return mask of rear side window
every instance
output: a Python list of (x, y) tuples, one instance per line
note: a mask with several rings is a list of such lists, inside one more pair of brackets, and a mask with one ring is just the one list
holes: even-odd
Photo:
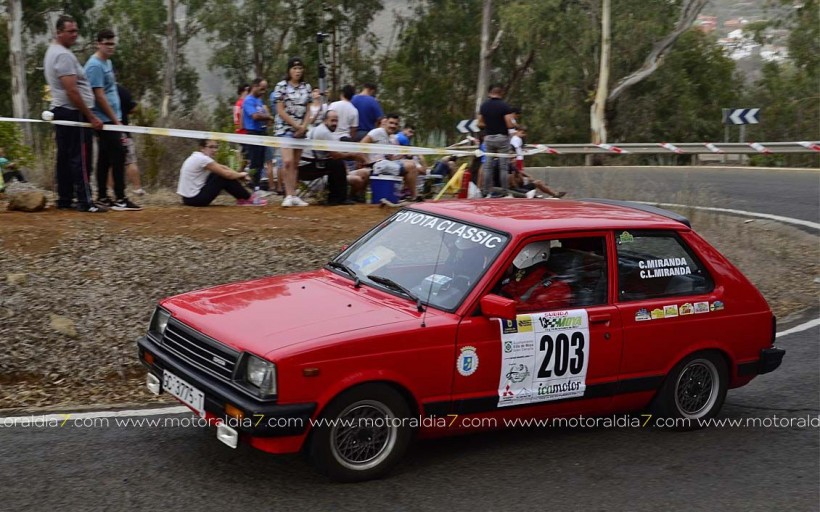
[(701, 262), (687, 246), (684, 241), (673, 232), (655, 232), (624, 231), (615, 233), (618, 262), (618, 276), (619, 300), (630, 301), (682, 295), (688, 295), (708, 293), (714, 288), (713, 281)]

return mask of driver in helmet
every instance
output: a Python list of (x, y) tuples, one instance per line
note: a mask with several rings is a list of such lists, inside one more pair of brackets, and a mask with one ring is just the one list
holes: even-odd
[(500, 284), (500, 294), (516, 301), (516, 310), (524, 312), (540, 311), (567, 307), (570, 305), (571, 291), (569, 285), (565, 282), (555, 278), (555, 274), (546, 266), (550, 253), (550, 241), (540, 241), (529, 244), (517, 255)]

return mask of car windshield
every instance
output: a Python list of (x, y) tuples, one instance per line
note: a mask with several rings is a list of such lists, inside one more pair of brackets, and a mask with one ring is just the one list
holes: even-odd
[(486, 228), (428, 214), (405, 210), (388, 219), (334, 259), (333, 267), (338, 268), (343, 265), (353, 272), (363, 283), (402, 295), (413, 301), (450, 311), (456, 308), (498, 256), (508, 241), (506, 234)]

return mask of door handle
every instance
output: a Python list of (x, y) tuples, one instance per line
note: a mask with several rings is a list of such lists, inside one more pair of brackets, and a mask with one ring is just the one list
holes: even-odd
[(596, 324), (603, 323), (608, 324), (611, 319), (611, 315), (608, 313), (601, 313), (597, 314), (590, 314), (589, 319), (590, 324)]

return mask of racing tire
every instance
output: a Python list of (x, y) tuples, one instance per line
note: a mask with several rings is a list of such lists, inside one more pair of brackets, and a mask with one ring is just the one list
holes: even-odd
[(308, 460), (318, 471), (333, 480), (341, 482), (359, 482), (378, 478), (384, 475), (402, 459), (414, 433), (405, 420), (410, 418), (411, 411), (405, 399), (396, 391), (388, 386), (379, 384), (367, 384), (346, 391), (335, 398), (320, 415), (321, 422), (314, 426), (307, 450)]
[(702, 429), (702, 421), (716, 416), (724, 402), (728, 387), (728, 371), (726, 362), (720, 354), (711, 351), (691, 354), (678, 363), (669, 374), (655, 398), (651, 407), (652, 412), (663, 418), (676, 420), (670, 425), (666, 425), (667, 428), (683, 431)]

